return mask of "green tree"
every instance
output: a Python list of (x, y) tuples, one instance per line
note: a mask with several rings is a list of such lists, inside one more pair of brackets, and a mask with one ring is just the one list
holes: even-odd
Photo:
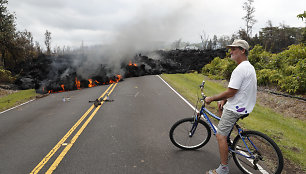
[(252, 34), (252, 30), (253, 26), (257, 21), (254, 17), (255, 8), (254, 8), (253, 4), (254, 0), (246, 0), (248, 1), (244, 2), (243, 7), (242, 5), (244, 11), (246, 11), (246, 15), (242, 18), (245, 22), (246, 26), (246, 30), (245, 30), (248, 37), (250, 38)]
[[(302, 33), (302, 37), (301, 42), (305, 44), (306, 44), (306, 27), (305, 27), (301, 30), (303, 30)], [(301, 20), (305, 22), (305, 26), (306, 24), (306, 11), (304, 11), (304, 13), (297, 15), (297, 17), (303, 19)]]
[(218, 47), (218, 39), (216, 35), (213, 36), (212, 47), (213, 49), (217, 49)]
[(297, 17), (303, 19), (301, 20), (305, 20), (306, 23), (306, 11), (304, 11), (304, 13), (297, 15)]
[(279, 26), (273, 26), (271, 21), (268, 21), (267, 26), (267, 27), (262, 28), (262, 29), (259, 33), (259, 42), (264, 48), (264, 49), (273, 53), (277, 53), (282, 51), (292, 44), (298, 44), (302, 39), (303, 28), (291, 27), (288, 26), (284, 24), (282, 24)]
[(226, 46), (231, 44), (232, 42), (231, 38), (228, 36), (220, 36), (218, 40), (218, 44), (220, 45), (220, 48), (225, 48)]
[(51, 32), (50, 32), (47, 30), (46, 29), (45, 36), (45, 43), (47, 50), (47, 55), (50, 55), (51, 53)]
[(35, 49), (33, 39), (32, 33), (26, 30), (22, 32), (19, 32), (18, 30), (17, 35), (14, 41), (15, 47), (14, 45), (15, 50), (13, 51), (12, 51), (14, 56), (15, 64), (16, 65), (21, 62), (25, 61), (29, 61), (33, 59), (38, 57), (38, 53)]
[(10, 13), (7, 8), (6, 6), (8, 2), (7, 0), (0, 0), (0, 49), (1, 63), (5, 68), (6, 66), (6, 62), (11, 57), (10, 53), (8, 49), (12, 48), (13, 46), (13, 42), (15, 35), (16, 29), (15, 22), (15, 18), (14, 14)]
[(38, 57), (38, 51), (34, 48), (33, 37), (31, 33), (27, 31), (20, 32), (16, 30), (16, 26), (15, 21), (16, 20), (15, 15), (9, 12), (6, 6), (8, 2), (7, 0), (0, 0), (0, 65), (2, 65), (4, 70), (12, 71), (12, 74), (18, 74), (23, 67), (19, 65), (25, 61), (30, 61), (34, 58)]

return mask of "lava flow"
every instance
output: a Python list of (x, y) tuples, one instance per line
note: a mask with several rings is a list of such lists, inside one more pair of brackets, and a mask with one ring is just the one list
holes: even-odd
[[(121, 74), (123, 78), (136, 77), (147, 75), (154, 75), (164, 73), (172, 74), (177, 73), (185, 73), (191, 70), (200, 72), (204, 65), (210, 62), (215, 57), (225, 58), (227, 50), (218, 50), (171, 50), (169, 51), (157, 50), (148, 55), (158, 55), (153, 58), (146, 55), (137, 54), (133, 57), (118, 59), (118, 61), (108, 61), (108, 56), (102, 56), (98, 62), (90, 56), (86, 54), (78, 54), (78, 52), (67, 54), (46, 56), (48, 55), (43, 55), (36, 59), (19, 65), (22, 72), (15, 83), (19, 89), (31, 89), (35, 88), (36, 92), (44, 94), (50, 92), (69, 91), (113, 83), (119, 82), (121, 79)], [(87, 79), (92, 79), (91, 82)]]

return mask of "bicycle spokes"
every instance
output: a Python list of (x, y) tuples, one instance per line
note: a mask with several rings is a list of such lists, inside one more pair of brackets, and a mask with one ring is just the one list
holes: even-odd
[(177, 121), (173, 126), (172, 126), (169, 133), (171, 142), (176, 146), (182, 149), (189, 149), (187, 150), (197, 149), (203, 147), (209, 140), (211, 136), (211, 133), (209, 127), (205, 122), (201, 120), (195, 121), (194, 118), (188, 118)]
[(247, 131), (241, 135), (243, 136), (236, 137), (233, 144), (233, 151), (234, 149), (233, 157), (235, 162), (240, 169), (246, 173), (278, 173), (282, 170), (283, 166), (283, 158), (281, 153), (275, 142), (265, 135), (261, 133), (254, 131)]

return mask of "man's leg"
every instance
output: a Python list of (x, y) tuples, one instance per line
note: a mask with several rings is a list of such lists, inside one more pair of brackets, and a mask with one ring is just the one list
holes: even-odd
[(220, 158), (222, 166), (223, 165), (227, 165), (228, 163), (228, 150), (227, 137), (220, 134), (216, 134), (217, 139), (219, 147)]
[(227, 165), (228, 163), (228, 150), (227, 137), (230, 133), (235, 123), (239, 118), (241, 115), (238, 114), (226, 109), (224, 111), (223, 109), (221, 120), (219, 121), (217, 133), (216, 135), (219, 147), (220, 159), (222, 165)]
[(224, 110), (223, 110), (221, 119), (218, 125), (218, 128), (216, 136), (217, 138), (219, 149), (220, 159), (220, 163), (221, 163), (217, 169), (214, 171), (219, 174), (227, 174), (229, 173), (228, 160), (228, 150), (227, 137), (232, 129), (233, 126), (239, 117), (239, 115), (234, 113), (235, 112), (226, 109)]
[(217, 133), (216, 136), (218, 141), (220, 157), (221, 161), (221, 163), (217, 169), (208, 171), (206, 174), (227, 174), (229, 173), (228, 160), (228, 150), (227, 137)]

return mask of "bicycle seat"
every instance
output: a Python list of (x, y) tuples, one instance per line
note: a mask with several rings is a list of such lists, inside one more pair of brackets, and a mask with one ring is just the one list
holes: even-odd
[(244, 119), (245, 118), (250, 114), (246, 114), (242, 115), (239, 119)]

